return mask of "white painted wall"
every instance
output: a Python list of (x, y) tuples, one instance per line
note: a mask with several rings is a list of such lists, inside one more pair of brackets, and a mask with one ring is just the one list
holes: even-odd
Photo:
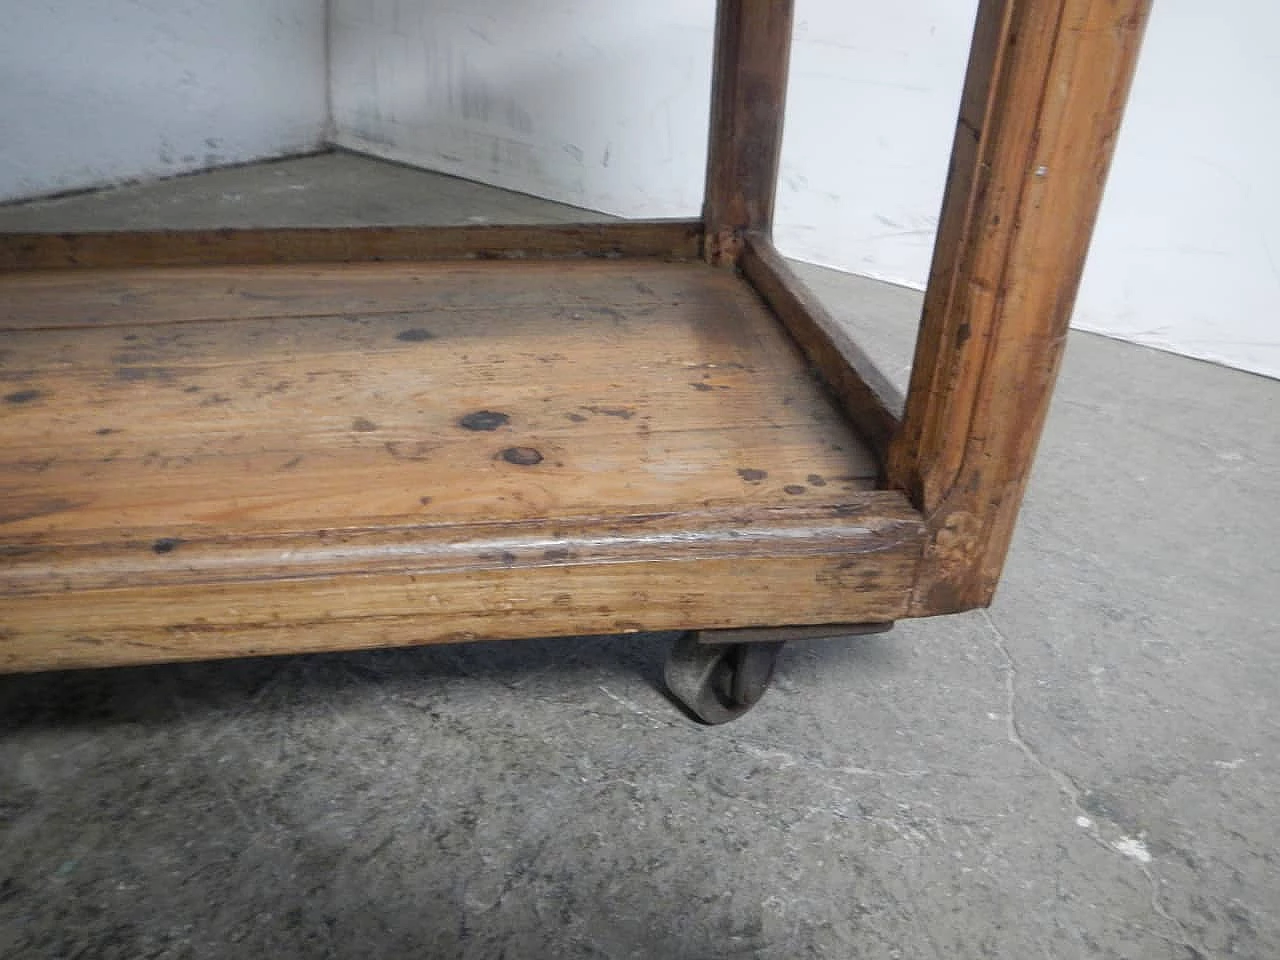
[(875, 278), (922, 288), (927, 277), (977, 0), (920, 0), (892, 5), (871, 0), (798, 0), (775, 230), (779, 248), (793, 257)]
[(699, 208), (705, 149), (713, 4), (683, 0), (650, 0), (644, 4), (578, 0), (332, 0), (330, 28), (331, 98), (337, 142), (352, 148), (529, 193), (623, 215), (660, 216), (687, 214)]
[(292, 153), (321, 146), (326, 132), (325, 0), (0, 0), (0, 200), (33, 196)]
[[(697, 212), (702, 187), (713, 3), (669, 0), (620, 5), (596, 0), (332, 0), (330, 84), (337, 141), (357, 149), (625, 216), (680, 216)], [(1280, 147), (1280, 5), (1271, 0), (1158, 0), (1075, 317), (1081, 327), (1280, 377), (1280, 179), (1273, 174)], [(925, 282), (975, 1), (799, 0), (789, 113), (778, 207), (778, 240), (784, 251), (799, 258), (917, 287)]]
[(1271, 0), (1156, 0), (1074, 318), (1078, 327), (1280, 378), (1280, 117), (1280, 5)]

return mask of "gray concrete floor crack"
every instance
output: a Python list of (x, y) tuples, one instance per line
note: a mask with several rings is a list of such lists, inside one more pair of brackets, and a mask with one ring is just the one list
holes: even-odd
[[(1113, 855), (1121, 857), (1139, 869), (1149, 886), (1151, 910), (1177, 932), (1177, 937), (1160, 937), (1187, 950), (1191, 960), (1201, 960), (1208, 956), (1204, 948), (1195, 943), (1185, 925), (1164, 906), (1160, 894), (1160, 881), (1148, 865), (1127, 855), (1114, 842), (1109, 842), (1099, 829), (1097, 815), (1085, 807), (1082, 800), (1085, 791), (1073, 777), (1044, 758), (1036, 747), (1023, 734), (1018, 714), (1017, 690), (1019, 674), (1017, 662), (1012, 653), (1008, 639), (986, 609), (979, 611), (988, 628), (993, 644), (1002, 658), (1006, 699), (1005, 714), (1007, 740), (1021, 751), (1032, 765), (1048, 776), (1077, 813), (1077, 820), (1092, 841)], [(1119, 829), (1112, 823), (1111, 828), (1119, 835)]]

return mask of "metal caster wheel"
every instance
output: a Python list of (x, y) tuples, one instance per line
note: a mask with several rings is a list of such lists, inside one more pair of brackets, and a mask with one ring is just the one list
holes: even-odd
[(771, 681), (783, 642), (701, 643), (699, 631), (689, 631), (675, 641), (666, 663), (664, 677), (668, 692), (697, 719), (708, 725), (722, 724), (741, 716), (759, 701)]

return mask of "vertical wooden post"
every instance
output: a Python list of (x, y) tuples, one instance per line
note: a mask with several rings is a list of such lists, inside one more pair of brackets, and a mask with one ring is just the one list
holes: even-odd
[(951, 612), (988, 604), (998, 580), (1045, 415), (1151, 0), (981, 0), (959, 117), (947, 187), (902, 428), (890, 446), (888, 484), (906, 490), (927, 518), (931, 534), (914, 601), (915, 615)]
[(793, 16), (793, 0), (718, 0), (709, 148), (704, 211), (707, 259), (713, 262), (736, 262), (746, 231), (770, 231), (779, 164)]

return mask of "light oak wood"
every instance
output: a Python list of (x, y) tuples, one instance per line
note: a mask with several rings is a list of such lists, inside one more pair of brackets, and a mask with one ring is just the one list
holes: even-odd
[[(148, 544), (59, 564), (57, 589), (44, 589), (17, 565), (6, 584), (0, 640), (0, 672), (406, 644), (668, 629), (739, 627), (772, 623), (782, 609), (796, 622), (891, 621), (900, 615), (919, 554), (922, 530), (917, 516), (899, 494), (864, 491), (839, 508), (675, 514), (651, 518), (600, 518), (529, 525), (345, 532), (270, 544), (190, 541), (158, 553)], [(47, 563), (35, 553), (21, 561), (32, 572)]]
[(707, 259), (716, 263), (736, 263), (747, 231), (769, 232), (772, 222), (781, 150), (793, 15), (793, 0), (718, 0), (716, 38), (704, 214)]
[(784, 617), (795, 624), (891, 620), (902, 613), (922, 544), (920, 519), (899, 494), (872, 491), (879, 465), (848, 427), (774, 318), (740, 277), (694, 262), (576, 260), (563, 262), (307, 265), (47, 271), (0, 278), (0, 376), (0, 669), (33, 669), (401, 642), (687, 627), (754, 626)]
[[(407, 264), (301, 264), (278, 266), (216, 266), (35, 271), (2, 276), (6, 296), (0, 302), (0, 330), (93, 327), (109, 324), (175, 324), (201, 320), (349, 316), (356, 322), (365, 317), (429, 311), (441, 315), (478, 309), (489, 312), (552, 312), (567, 325), (639, 311), (640, 318), (669, 303), (700, 302), (716, 304), (705, 295), (706, 289), (737, 292), (731, 280), (714, 286), (695, 262), (684, 268), (661, 265), (653, 270), (643, 259), (577, 265), (569, 282), (561, 282), (564, 268), (559, 262), (512, 264), (509, 271), (491, 263)], [(603, 278), (600, 283), (579, 281), (581, 277)]]
[(902, 430), (892, 443), (889, 484), (906, 491), (927, 516), (932, 538), (912, 609), (917, 614), (944, 613), (988, 604), (998, 580), (1046, 411), (1149, 6), (1148, 0), (983, 0), (980, 7)]
[(900, 393), (797, 276), (766, 235), (748, 234), (740, 262), (742, 272), (786, 327), (811, 363), (838, 397), (848, 418), (863, 439), (880, 460), (886, 456), (891, 439), (898, 430), (903, 404)]
[(74, 267), (185, 266), (221, 264), (334, 263), (395, 260), (508, 259), (655, 257), (690, 258), (702, 255), (702, 222), (681, 219), (574, 224), (232, 229), (126, 232), (0, 234), (0, 272)]

